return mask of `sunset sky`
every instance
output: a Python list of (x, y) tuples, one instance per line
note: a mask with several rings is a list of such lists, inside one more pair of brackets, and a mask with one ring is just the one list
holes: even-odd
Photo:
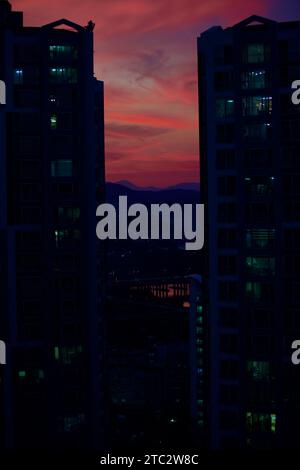
[(229, 26), (252, 14), (267, 16), (276, 20), (300, 20), (300, 0), (168, 0), (11, 0), (14, 10), (24, 10), (25, 25), (40, 25), (62, 18), (66, 18), (84, 25), (91, 19), (96, 23), (95, 34), (95, 71), (97, 78), (105, 81), (106, 151), (106, 169), (108, 181), (127, 180), (142, 186), (149, 185), (164, 186), (181, 182), (197, 181), (199, 176), (198, 125), (197, 104), (197, 72), (196, 39), (201, 32), (213, 25)]

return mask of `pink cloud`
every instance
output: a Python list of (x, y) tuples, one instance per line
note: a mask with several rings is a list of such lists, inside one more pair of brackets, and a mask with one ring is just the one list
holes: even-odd
[(138, 184), (171, 184), (183, 181), (196, 181), (199, 174), (196, 37), (203, 31), (214, 24), (228, 26), (254, 13), (267, 16), (272, 0), (247, 0), (240, 2), (233, 0), (58, 0), (52, 0), (51, 5), (45, 0), (13, 0), (14, 9), (24, 10), (26, 25), (39, 25), (64, 17), (84, 25), (92, 18), (96, 22), (95, 37), (95, 69), (97, 77), (105, 81), (107, 176), (108, 180), (129, 179)]

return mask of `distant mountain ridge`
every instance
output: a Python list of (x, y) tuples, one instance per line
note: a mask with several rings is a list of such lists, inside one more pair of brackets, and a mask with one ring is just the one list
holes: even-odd
[(188, 182), (181, 183), (164, 188), (159, 188), (154, 186), (144, 187), (140, 187), (134, 184), (127, 180), (123, 180), (113, 183), (109, 182), (106, 184), (113, 184), (122, 186), (135, 191), (158, 191), (158, 192), (162, 191), (177, 190), (177, 189), (182, 190), (186, 190), (199, 191), (200, 189), (200, 183)]
[(157, 188), (153, 189), (142, 188), (140, 189), (133, 185), (134, 189), (123, 184), (115, 183), (108, 183), (106, 185), (106, 201), (116, 206), (119, 200), (119, 196), (127, 196), (128, 200), (128, 204), (141, 203), (146, 205), (153, 204), (159, 204), (163, 203), (172, 204), (176, 203), (183, 204), (194, 204), (199, 203), (200, 198), (199, 187), (197, 190), (189, 189), (188, 188), (189, 183), (184, 184), (183, 188), (179, 185), (161, 189)]

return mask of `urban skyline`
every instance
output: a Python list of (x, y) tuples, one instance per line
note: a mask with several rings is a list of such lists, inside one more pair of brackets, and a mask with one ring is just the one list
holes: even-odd
[[(172, 74), (164, 62), (164, 52), (157, 62), (147, 56), (145, 60), (152, 71), (146, 78), (143, 65), (133, 81), (124, 66), (123, 96), (108, 89), (108, 105), (104, 99), (106, 87), (123, 86), (113, 65), (116, 82), (94, 67), (94, 58), (98, 56), (94, 16), (86, 16), (76, 1), (74, 12), (82, 17), (77, 20), (60, 12), (48, 21), (23, 22), (22, 1), (0, 0), (0, 81), (2, 85), (0, 113), (0, 361), (7, 363), (0, 367), (0, 448), (14, 450), (25, 449), (70, 450), (95, 450), (104, 453), (162, 451), (217, 455), (214, 451), (298, 448), (299, 396), (300, 377), (292, 351), (300, 336), (300, 236), (300, 121), (297, 84), (300, 79), (300, 21), (274, 21), (271, 15), (245, 14), (227, 25), (234, 3), (227, 0), (228, 12), (214, 24), (211, 10), (206, 12), (209, 24), (194, 36), (198, 94), (190, 90), (183, 96), (190, 114), (182, 114), (179, 127), (176, 106), (182, 102), (180, 91), (188, 83), (173, 72), (181, 67), (174, 51)], [(119, 169), (118, 179), (125, 178), (123, 160), (138, 182), (167, 185), (190, 174), (191, 166), (181, 172), (181, 156), (176, 162), (171, 157), (169, 144), (182, 151), (177, 139), (197, 107), (196, 135), (200, 140), (200, 164), (191, 173), (198, 183), (201, 169), (201, 188), (136, 191), (129, 186), (105, 183), (105, 122), (110, 150), (117, 143), (121, 150), (114, 162)], [(141, 32), (160, 38), (160, 29), (170, 32), (162, 14), (170, 3), (162, 0), (159, 18), (152, 10), (152, 29), (142, 21), (144, 2), (135, 4)], [(194, 21), (187, 10), (181, 17), (169, 15), (174, 34), (192, 33)], [(130, 141), (140, 141), (148, 153), (139, 156), (139, 168), (130, 157)], [(167, 155), (168, 175), (152, 153), (152, 138)], [(149, 103), (140, 96), (140, 88), (153, 97), (151, 123), (142, 121)], [(187, 250), (182, 235), (183, 221), (185, 239), (199, 241), (199, 250)], [(167, 131), (156, 119), (159, 114), (175, 119)], [(138, 106), (137, 123), (129, 122), (131, 98)], [(166, 88), (157, 107), (155, 91), (158, 82)], [(117, 0), (110, 15), (126, 15)], [(121, 104), (118, 118), (112, 111), (114, 101)], [(131, 49), (123, 60), (132, 66)], [(190, 0), (198, 15), (204, 8)], [(124, 33), (132, 34), (132, 25), (123, 25)], [(179, 47), (177, 41), (171, 46), (185, 51), (186, 41)], [(192, 205), (196, 205), (196, 217), (192, 225)], [(130, 84), (137, 91), (134, 97), (126, 87)], [(120, 39), (106, 29), (107, 38)], [(30, 1), (30, 9), (36, 9), (36, 1)], [(152, 181), (153, 174), (160, 175), (160, 180)], [(146, 47), (141, 39), (141, 56)], [(163, 108), (172, 95), (168, 110)], [(111, 51), (107, 44), (105, 61)]]
[[(95, 74), (105, 81), (106, 137), (106, 172), (108, 181), (128, 180), (140, 186), (152, 185), (162, 187), (184, 182), (199, 181), (199, 156), (198, 131), (196, 37), (210, 26), (220, 24), (224, 26), (234, 24), (255, 13), (278, 21), (300, 18), (300, 4), (295, 0), (288, 0), (283, 3), (278, 0), (261, 0), (238, 2), (233, 0), (201, 2), (197, 0), (161, 0), (155, 3), (148, 0), (93, 0), (77, 1), (71, 0), (53, 1), (49, 10), (46, 0), (12, 0), (13, 9), (23, 11), (26, 26), (45, 24), (63, 17), (81, 24), (86, 23), (91, 19), (96, 22), (95, 35)], [(168, 170), (172, 163), (172, 173)]]

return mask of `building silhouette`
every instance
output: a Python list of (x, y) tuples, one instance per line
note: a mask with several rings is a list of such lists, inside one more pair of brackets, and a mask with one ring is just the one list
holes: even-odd
[(107, 309), (108, 362), (110, 441), (113, 450), (147, 451), (147, 449), (186, 449), (197, 448), (204, 431), (203, 407), (204, 399), (203, 369), (204, 365), (204, 337), (201, 298), (201, 277), (197, 275), (180, 277), (152, 278), (137, 280), (115, 281), (111, 287)]
[(201, 197), (206, 206), (206, 245), (204, 249), (203, 284), (204, 310), (208, 323), (210, 352), (207, 403), (207, 425), (210, 448), (277, 448), (296, 447), (300, 414), (298, 397), (300, 373), (291, 362), (291, 343), (300, 336), (300, 267), (299, 259), (300, 201), (300, 129), (299, 108), (291, 103), (291, 83), (300, 77), (300, 21), (278, 23), (255, 15), (229, 28), (213, 27), (204, 32), (198, 40), (200, 132), (201, 158)]
[(86, 27), (64, 20), (38, 27), (23, 27), (22, 13), (12, 11), (10, 2), (1, 0), (0, 5), (0, 78), (6, 85), (6, 105), (0, 105), (0, 336), (7, 344), (7, 365), (0, 368), (0, 397), (1, 401), (0, 444), (8, 448), (101, 448), (103, 442), (102, 353), (101, 324), (102, 310), (97, 276), (101, 271), (95, 232), (97, 204), (103, 199), (104, 174), (103, 83), (95, 80), (93, 70), (93, 28), (91, 23)]

